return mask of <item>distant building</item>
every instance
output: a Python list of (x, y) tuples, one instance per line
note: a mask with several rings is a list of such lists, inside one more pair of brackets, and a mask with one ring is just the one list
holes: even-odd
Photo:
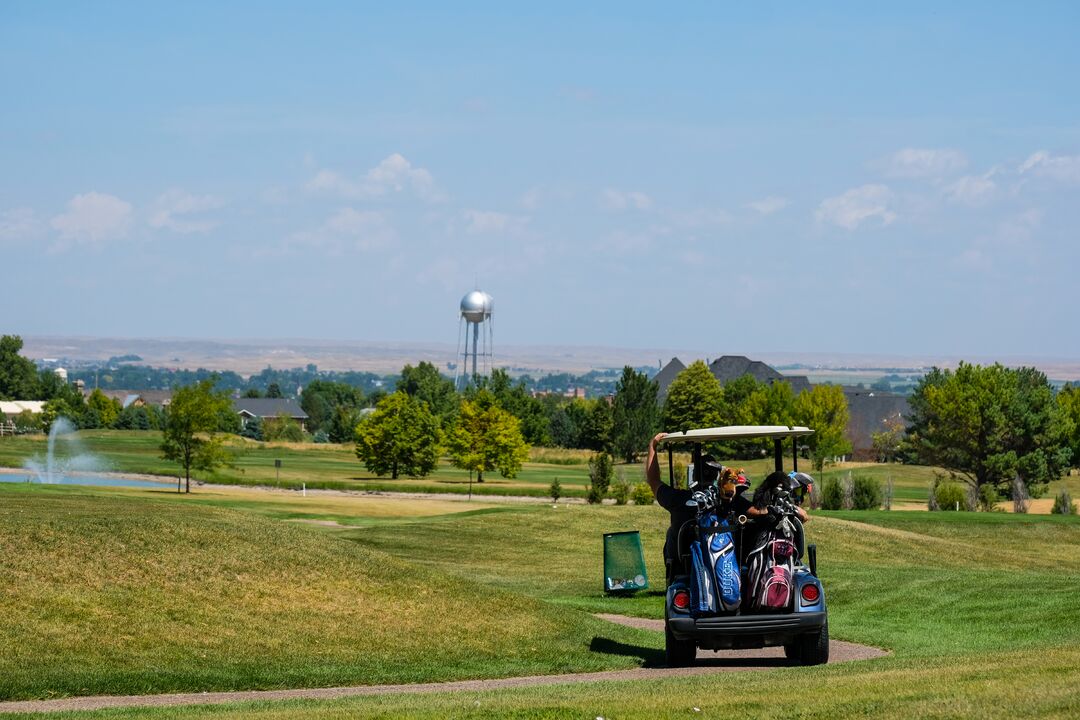
[[(140, 407), (151, 405), (162, 407), (167, 407), (171, 400), (171, 391), (151, 390), (142, 391), (122, 390), (100, 390), (105, 396), (120, 403), (123, 409), (130, 407)], [(85, 397), (90, 394), (83, 390)]]
[(845, 433), (853, 448), (853, 457), (858, 460), (874, 459), (872, 435), (876, 433), (886, 430), (890, 424), (898, 421), (906, 426), (910, 408), (907, 397), (899, 394), (848, 387), (843, 388), (848, 403), (849, 419)]
[[(762, 384), (770, 384), (780, 381), (789, 383), (795, 395), (812, 388), (807, 376), (784, 375), (762, 361), (751, 360), (745, 356), (730, 356), (724, 355), (708, 364), (709, 370), (719, 382), (723, 385), (749, 374)], [(671, 382), (687, 367), (676, 357), (661, 369), (655, 378), (658, 388), (658, 403), (662, 405), (666, 399)]]
[(0, 415), (12, 420), (23, 412), (28, 411), (35, 415), (42, 413), (45, 401), (0, 401)]
[(306, 423), (308, 416), (295, 399), (275, 398), (239, 398), (233, 400), (234, 409), (240, 417), (242, 427), (246, 426), (247, 422), (255, 418), (262, 420), (273, 419), (284, 415), (298, 422), (302, 429), (306, 429)]

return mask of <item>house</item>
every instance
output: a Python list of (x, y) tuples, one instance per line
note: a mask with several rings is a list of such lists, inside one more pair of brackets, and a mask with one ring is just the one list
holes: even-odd
[(233, 400), (233, 405), (241, 420), (241, 426), (245, 427), (248, 421), (257, 418), (263, 421), (284, 415), (298, 422), (302, 429), (306, 429), (306, 423), (308, 416), (295, 399), (275, 398), (238, 398)]
[(0, 415), (12, 420), (23, 412), (28, 411), (36, 415), (43, 412), (44, 401), (0, 401)]
[[(748, 374), (760, 383), (769, 384), (780, 381), (789, 383), (795, 395), (811, 388), (811, 384), (806, 376), (785, 375), (763, 362), (752, 360), (745, 356), (732, 356), (724, 355), (708, 364), (710, 371), (722, 385)], [(658, 389), (657, 398), (660, 405), (664, 404), (671, 382), (687, 367), (676, 357), (661, 369), (655, 378)]]
[[(155, 405), (161, 407), (167, 407), (171, 400), (171, 390), (146, 390), (142, 391), (124, 390), (100, 390), (105, 396), (120, 403), (121, 407), (125, 409), (132, 406), (141, 407), (148, 405)], [(89, 397), (90, 393), (84, 392), (84, 396)]]
[(910, 409), (907, 397), (896, 393), (875, 391), (851, 387), (843, 387), (844, 393), (848, 403), (849, 419), (845, 433), (846, 438), (852, 443), (854, 458), (858, 460), (874, 459), (872, 435), (888, 429), (889, 425), (898, 421), (906, 426)]

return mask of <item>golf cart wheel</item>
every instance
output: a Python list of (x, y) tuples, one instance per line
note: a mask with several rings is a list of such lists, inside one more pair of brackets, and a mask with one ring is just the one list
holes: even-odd
[(679, 640), (671, 633), (670, 629), (665, 629), (665, 653), (666, 665), (669, 667), (685, 667), (693, 665), (696, 659), (696, 645), (694, 641), (690, 640)]
[(827, 618), (819, 631), (798, 637), (794, 645), (798, 659), (802, 665), (817, 665), (827, 663), (829, 658), (828, 622)]

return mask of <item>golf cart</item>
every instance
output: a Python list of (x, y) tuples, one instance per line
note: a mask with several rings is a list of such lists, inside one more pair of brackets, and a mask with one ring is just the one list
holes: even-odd
[[(691, 454), (687, 481), (694, 498), (685, 503), (697, 517), (681, 523), (670, 563), (665, 607), (666, 657), (669, 666), (686, 666), (694, 663), (697, 649), (744, 649), (783, 646), (786, 657), (806, 665), (826, 664), (829, 655), (828, 622), (823, 588), (816, 571), (816, 545), (804, 546), (804, 534), (796, 502), (800, 489), (805, 492), (809, 476), (798, 473), (799, 439), (814, 432), (806, 427), (768, 426), (727, 426), (667, 434), (658, 444), (659, 451), (667, 450), (669, 485), (676, 488), (673, 455), (676, 449)], [(790, 441), (791, 472), (781, 481), (775, 473), (776, 490), (770, 496), (768, 516), (753, 517), (730, 510), (730, 504), (718, 499), (718, 488), (706, 482), (709, 459), (702, 447), (751, 439), (771, 439), (775, 472), (784, 473), (785, 441)], [(754, 591), (772, 581), (763, 572), (778, 574), (777, 591), (765, 602)], [(756, 548), (747, 546), (772, 537), (777, 527), (786, 534), (775, 547), (768, 539)], [(775, 571), (773, 553), (782, 547), (783, 568)], [(760, 566), (768, 553), (765, 570)]]

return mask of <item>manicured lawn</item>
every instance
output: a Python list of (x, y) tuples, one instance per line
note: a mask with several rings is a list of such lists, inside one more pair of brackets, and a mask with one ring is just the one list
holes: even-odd
[[(634, 665), (656, 658), (663, 637), (601, 624), (582, 610), (662, 617), (660, 548), (667, 514), (654, 507), (534, 506), (487, 508), (461, 503), (404, 500), (366, 506), (362, 497), (231, 491), (185, 497), (154, 491), (0, 486), (0, 536), (2, 573), (15, 581), (0, 589), (3, 647), (16, 649), (0, 658), (0, 686), (7, 697), (90, 692), (127, 692), (411, 681)], [(832, 637), (888, 648), (889, 658), (822, 668), (780, 668), (739, 675), (437, 695), (92, 713), (78, 717), (304, 717), (398, 716), (643, 717), (738, 715), (742, 717), (958, 717), (1073, 716), (1080, 711), (1080, 616), (1074, 606), (1080, 582), (1080, 519), (967, 513), (817, 512), (808, 528), (809, 539), (819, 546), (819, 571), (826, 585)], [(641, 530), (655, 592), (610, 599), (601, 593), (601, 533), (632, 528)], [(349, 529), (281, 522), (298, 516), (338, 520)], [(610, 639), (621, 655), (587, 650), (596, 637)]]
[[(656, 645), (647, 635), (461, 577), (438, 572), (305, 526), (158, 491), (126, 492), (37, 485), (0, 485), (0, 699), (76, 694), (109, 694), (415, 681), (557, 672), (634, 666), (637, 658), (592, 652), (589, 643), (598, 636), (622, 643)], [(398, 526), (401, 535), (420, 534), (407, 524)], [(343, 506), (335, 511), (347, 516), (362, 514)]]

